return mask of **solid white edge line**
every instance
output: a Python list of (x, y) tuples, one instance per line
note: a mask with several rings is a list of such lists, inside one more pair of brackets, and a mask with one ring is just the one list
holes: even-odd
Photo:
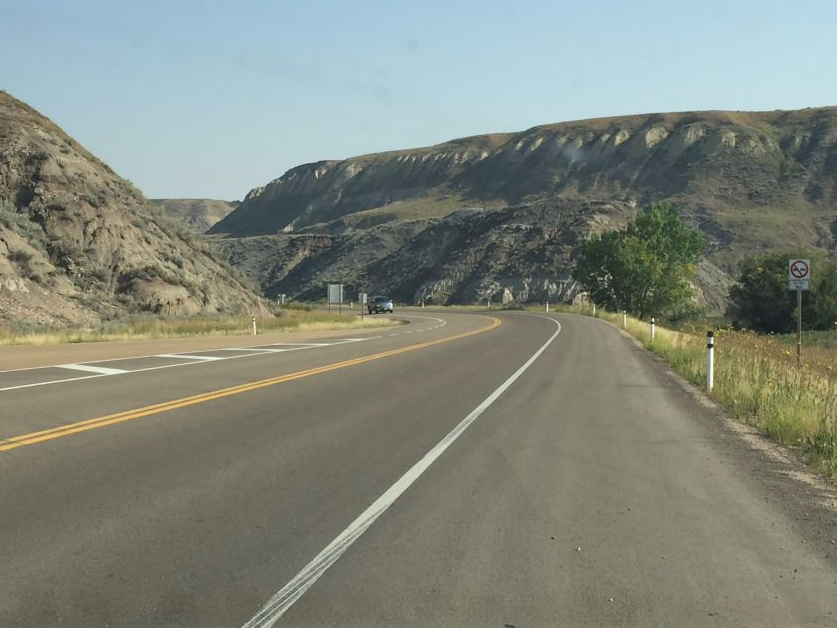
[(23, 384), (0, 388), (0, 392), (37, 387), (47, 385), (72, 382), (104, 377), (106, 375), (98, 374), (95, 375), (81, 376), (80, 377), (68, 378), (57, 380), (50, 380), (42, 382), (38, 382), (27, 384)]
[(94, 366), (86, 364), (63, 364), (61, 365), (57, 365), (57, 368), (88, 372), (104, 375), (112, 375), (125, 373), (129, 371), (123, 369), (119, 369), (104, 367)]
[(481, 403), (450, 432), (374, 502), (290, 581), (271, 598), (254, 617), (244, 624), (243, 628), (270, 628), (323, 574), (375, 521), (378, 517), (386, 511), (466, 429), (516, 381), (549, 346), (561, 331), (561, 325), (557, 320), (543, 316), (537, 316), (556, 323), (558, 329), (523, 365)]

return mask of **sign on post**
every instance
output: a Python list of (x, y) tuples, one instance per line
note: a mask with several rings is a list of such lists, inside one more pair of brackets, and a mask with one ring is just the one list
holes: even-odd
[(361, 310), (361, 318), (363, 319), (367, 302), (367, 293), (361, 292), (358, 297), (359, 302)]
[(791, 259), (789, 262), (789, 289), (798, 291), (810, 289), (810, 260), (800, 259)]
[(337, 305), (342, 313), (343, 293), (343, 284), (328, 284), (327, 293), (328, 308), (330, 313), (331, 305)]

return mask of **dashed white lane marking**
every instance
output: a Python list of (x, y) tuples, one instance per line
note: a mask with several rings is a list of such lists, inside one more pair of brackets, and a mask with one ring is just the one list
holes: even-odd
[(159, 354), (152, 357), (175, 359), (181, 359), (201, 361), (216, 361), (223, 360), (226, 358), (214, 356), (191, 355), (185, 354)]
[(274, 343), (268, 346), (290, 346), (313, 347), (330, 346), (338, 343)]
[(227, 348), (217, 349), (217, 351), (233, 351), (237, 352), (272, 353), (286, 352), (289, 349), (269, 348), (243, 347), (239, 348)]
[(561, 332), (561, 325), (557, 320), (543, 316), (535, 315), (557, 324), (558, 328), (542, 346), (502, 384), (465, 417), (462, 421), (388, 489), (289, 582), (273, 596), (261, 610), (245, 624), (243, 628), (270, 628), (376, 520), (411, 486), (450, 445), (527, 370)]
[(89, 372), (105, 375), (114, 375), (128, 372), (128, 370), (94, 366), (85, 364), (66, 364), (62, 365), (58, 365), (57, 368)]

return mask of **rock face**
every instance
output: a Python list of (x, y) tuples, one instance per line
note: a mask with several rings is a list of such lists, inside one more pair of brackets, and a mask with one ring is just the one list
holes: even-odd
[(208, 199), (151, 199), (151, 202), (158, 206), (164, 213), (179, 220), (199, 233), (204, 233), (216, 223), (227, 215), (237, 206), (239, 202)]
[[(447, 251), (428, 272), (438, 284), (437, 294), (451, 302), (465, 301), (494, 284), (505, 286), (516, 300), (538, 294), (539, 270), (523, 267), (539, 229), (550, 234), (550, 211), (578, 212), (575, 235), (561, 234), (568, 244), (609, 224), (625, 224), (637, 206), (668, 199), (681, 209), (687, 221), (706, 232), (710, 241), (707, 262), (702, 265), (698, 284), (712, 310), (722, 310), (730, 278), (743, 254), (774, 247), (801, 244), (833, 250), (837, 221), (837, 107), (804, 110), (751, 113), (717, 111), (630, 116), (546, 125), (518, 133), (465, 138), (436, 146), (298, 166), (263, 187), (252, 190), (238, 208), (210, 229), (211, 234), (226, 234), (224, 249), (242, 269), (254, 272), (269, 293), (276, 291), (299, 295), (319, 294), (325, 275), (339, 275), (386, 289), (403, 299), (416, 298), (415, 290), (398, 278), (421, 274), (407, 265), (419, 262), (407, 253), (414, 242), (447, 243)], [(526, 237), (513, 237), (510, 228), (499, 224), (478, 232), (490, 217), (528, 211), (532, 217)], [(550, 258), (552, 283), (570, 275), (574, 257), (573, 244)], [(480, 249), (482, 236), (493, 242), (491, 251), (502, 252), (520, 272), (507, 270), (507, 263), (489, 264)], [(366, 261), (377, 257), (369, 243), (384, 234), (393, 247), (378, 269)], [(276, 259), (259, 265), (244, 244), (268, 250)], [(229, 239), (265, 235), (266, 239), (235, 243)], [(459, 214), (468, 208), (481, 208), (483, 213)], [(473, 261), (451, 265), (448, 260), (469, 258)], [(416, 290), (426, 289), (421, 280)]]
[(41, 325), (87, 324), (137, 311), (171, 314), (267, 312), (263, 301), (234, 277), (225, 262), (214, 259), (212, 251), (180, 223), (155, 210), (130, 183), (122, 179), (49, 120), (4, 92), (0, 92), (0, 320)]

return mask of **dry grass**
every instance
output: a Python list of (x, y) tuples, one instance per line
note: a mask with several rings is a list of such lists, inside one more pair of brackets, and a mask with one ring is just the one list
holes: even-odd
[[(24, 329), (9, 325), (0, 325), (0, 345), (45, 345), (86, 342), (221, 335), (248, 335), (252, 333), (252, 317), (207, 317), (173, 318), (145, 316), (121, 321), (104, 323), (99, 328), (79, 329)], [(366, 317), (362, 319), (354, 315), (331, 315), (326, 313), (297, 310), (284, 310), (279, 316), (257, 318), (257, 328), (260, 333), (271, 331), (316, 331), (367, 328), (398, 325), (400, 321), (382, 317)]]
[[(803, 365), (801, 369), (796, 366), (795, 346), (785, 337), (761, 336), (751, 332), (736, 332), (728, 328), (715, 331), (715, 358), (714, 387), (711, 396), (735, 414), (741, 420), (755, 426), (778, 442), (795, 450), (812, 466), (830, 476), (837, 476), (837, 348), (825, 346), (803, 346)], [(651, 343), (649, 323), (628, 317), (627, 330), (647, 348), (662, 357), (687, 379), (701, 388), (706, 388), (706, 330), (675, 331), (656, 326), (655, 341)], [(622, 315), (598, 311), (596, 315), (621, 327)], [(575, 312), (592, 315), (590, 308), (573, 308)]]

